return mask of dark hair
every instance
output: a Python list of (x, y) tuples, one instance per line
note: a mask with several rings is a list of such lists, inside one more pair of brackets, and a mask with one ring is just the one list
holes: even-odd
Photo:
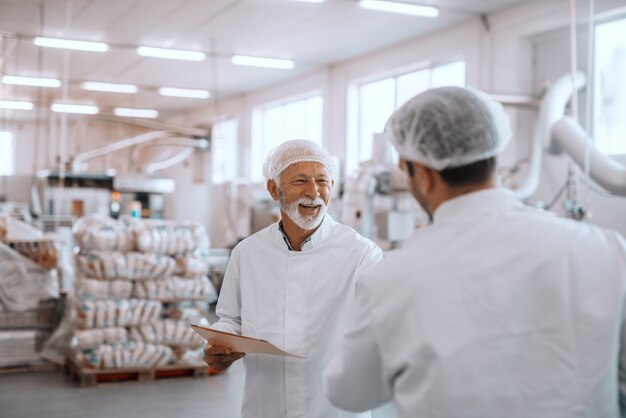
[(496, 163), (496, 157), (492, 157), (487, 159), (482, 160), (463, 166), (445, 169), (438, 172), (445, 183), (452, 187), (459, 186), (464, 186), (478, 184), (488, 181), (495, 171)]

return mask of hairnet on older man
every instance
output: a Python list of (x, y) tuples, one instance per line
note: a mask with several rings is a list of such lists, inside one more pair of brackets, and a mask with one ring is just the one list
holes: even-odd
[(457, 87), (442, 87), (429, 90), (416, 96), (398, 109), (389, 119), (385, 128), (385, 134), (404, 159), (421, 163), (428, 167), (439, 171), (449, 168), (459, 167), (492, 157), (500, 153), (507, 145), (511, 137), (511, 133), (509, 119), (501, 104), (493, 100), (479, 90)]
[(268, 180), (273, 179), (291, 165), (301, 162), (317, 162), (323, 164), (328, 170), (333, 180), (336, 175), (336, 164), (333, 158), (323, 147), (312, 141), (301, 139), (287, 141), (272, 149), (269, 153), (263, 165), (263, 176)]

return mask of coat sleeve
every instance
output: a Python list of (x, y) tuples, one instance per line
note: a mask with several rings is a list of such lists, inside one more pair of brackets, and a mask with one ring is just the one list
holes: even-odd
[(619, 383), (619, 393), (620, 417), (626, 417), (626, 322), (623, 318), (622, 325), (620, 342), (619, 363), (618, 375)]
[(338, 351), (325, 369), (324, 376), (324, 387), (325, 393), (331, 404), (341, 409), (357, 412), (367, 411), (388, 402), (392, 399), (391, 383), (385, 377), (382, 354), (375, 335), (371, 318), (372, 306), (370, 298), (364, 289), (359, 284), (354, 307), (352, 324), (343, 337)]
[[(622, 308), (622, 309), (620, 342), (618, 372), (619, 403), (620, 409), (620, 416), (626, 418), (626, 302)], [(619, 247), (619, 253), (622, 259), (626, 261), (626, 241), (617, 232), (614, 235)], [(626, 301), (626, 286), (625, 284), (623, 297)], [(622, 279), (626, 282), (626, 277)], [(626, 262), (622, 263), (626, 266)]]
[(377, 245), (372, 242), (370, 242), (367, 248), (364, 252), (363, 256), (360, 261), (355, 272), (354, 278), (358, 281), (358, 278), (369, 270), (382, 260), (383, 256), (383, 252)]
[(239, 253), (238, 248), (234, 248), (227, 265), (216, 309), (216, 313), (219, 318), (218, 321), (212, 324), (211, 328), (218, 330), (237, 334), (241, 335), (241, 295), (240, 282)]

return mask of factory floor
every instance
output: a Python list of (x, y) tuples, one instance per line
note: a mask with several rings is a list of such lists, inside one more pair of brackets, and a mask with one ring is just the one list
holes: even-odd
[(168, 379), (145, 383), (132, 382), (103, 384), (96, 388), (79, 388), (60, 372), (51, 372), (12, 374), (0, 374), (0, 418), (112, 418), (116, 417), (133, 418), (194, 418), (198, 417), (239, 418), (244, 374), (243, 362), (236, 362), (225, 374), (198, 379), (188, 378)]
[[(102, 384), (97, 388), (79, 388), (60, 372), (49, 372), (14, 374), (0, 374), (0, 418), (111, 418), (115, 417), (134, 418), (194, 418), (198, 417), (231, 418), (239, 418), (244, 376), (243, 363), (240, 361), (233, 364), (225, 374), (200, 379), (186, 378), (168, 379), (145, 383), (131, 382)], [(373, 412), (373, 418), (392, 418), (396, 416), (392, 406), (388, 405)]]

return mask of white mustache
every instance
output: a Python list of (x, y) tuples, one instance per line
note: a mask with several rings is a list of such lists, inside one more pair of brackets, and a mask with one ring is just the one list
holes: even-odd
[(314, 199), (312, 199), (308, 197), (301, 197), (303, 198), (299, 198), (296, 202), (293, 202), (297, 205), (309, 205), (309, 206), (313, 205), (318, 206), (316, 205), (325, 206), (325, 202), (320, 198), (319, 197)]

